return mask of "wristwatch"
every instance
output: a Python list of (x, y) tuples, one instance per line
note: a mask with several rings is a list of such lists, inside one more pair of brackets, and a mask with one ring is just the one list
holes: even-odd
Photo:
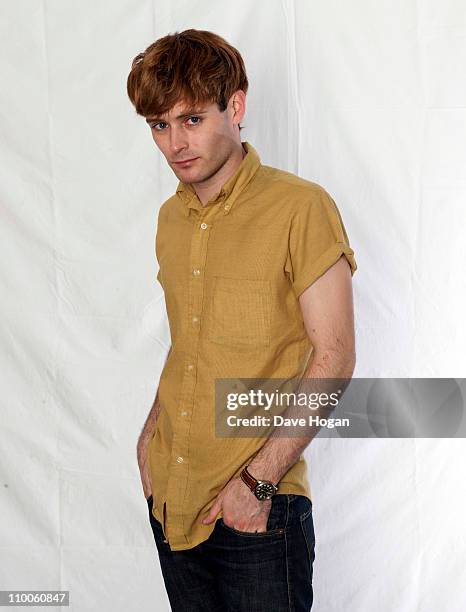
[(245, 466), (240, 474), (240, 476), (243, 481), (250, 489), (253, 492), (257, 499), (261, 501), (270, 499), (274, 495), (278, 492), (278, 486), (274, 485), (271, 481), (258, 480), (251, 475), (247, 469), (248, 466)]

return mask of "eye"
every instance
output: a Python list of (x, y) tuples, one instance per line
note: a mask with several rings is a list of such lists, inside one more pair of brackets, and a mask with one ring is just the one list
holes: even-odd
[(167, 125), (166, 123), (161, 121), (162, 122), (156, 122), (150, 125), (152, 126), (149, 126), (153, 129), (155, 129), (157, 131), (162, 131), (163, 127), (162, 129), (160, 129), (155, 126), (160, 126), (161, 124), (166, 125)]
[(201, 123), (202, 119), (198, 116), (191, 116), (187, 119), (192, 120), (192, 119), (196, 120), (192, 125), (197, 125)]

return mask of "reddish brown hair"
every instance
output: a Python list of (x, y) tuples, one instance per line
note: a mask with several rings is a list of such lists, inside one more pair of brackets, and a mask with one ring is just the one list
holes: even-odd
[(138, 114), (145, 117), (158, 116), (167, 112), (181, 100), (193, 106), (209, 102), (217, 103), (219, 110), (224, 111), (231, 96), (238, 88), (247, 93), (248, 83), (244, 63), (240, 53), (224, 39), (218, 35), (209, 31), (190, 29), (180, 33), (176, 32), (160, 38), (135, 57), (127, 81), (127, 93)]

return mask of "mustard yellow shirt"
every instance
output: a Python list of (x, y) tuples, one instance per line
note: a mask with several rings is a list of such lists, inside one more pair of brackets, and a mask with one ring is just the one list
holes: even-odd
[[(161, 408), (149, 447), (149, 461), (153, 498), (153, 515), (161, 524), (171, 550), (189, 549), (207, 539), (216, 524), (203, 525), (201, 521), (221, 489), (249, 463), (265, 442), (266, 438), (215, 437), (215, 378), (286, 378), (303, 376), (313, 348), (305, 330), (298, 296), (344, 254), (354, 274), (357, 267), (340, 214), (334, 201), (322, 186), (285, 171), (262, 164), (258, 154), (251, 144), (242, 142), (246, 154), (236, 171), (223, 186), (219, 193), (203, 206), (191, 185), (179, 181), (176, 193), (160, 207), (155, 245), (159, 269), (157, 277), (163, 288), (171, 336), (171, 349), (160, 378), (158, 393)], [(279, 482), (278, 493), (292, 493), (311, 497), (306, 461), (302, 455)]]

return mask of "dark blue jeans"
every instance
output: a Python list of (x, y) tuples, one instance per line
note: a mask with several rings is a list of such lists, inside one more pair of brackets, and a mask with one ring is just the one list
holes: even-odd
[(290, 494), (278, 494), (273, 496), (266, 532), (255, 533), (239, 531), (226, 525), (220, 517), (208, 539), (191, 549), (179, 551), (171, 551), (169, 544), (165, 543), (161, 525), (152, 514), (152, 496), (148, 497), (149, 515), (166, 589), (173, 612), (310, 612), (313, 600), (312, 580), (315, 540), (311, 501), (305, 496)]

